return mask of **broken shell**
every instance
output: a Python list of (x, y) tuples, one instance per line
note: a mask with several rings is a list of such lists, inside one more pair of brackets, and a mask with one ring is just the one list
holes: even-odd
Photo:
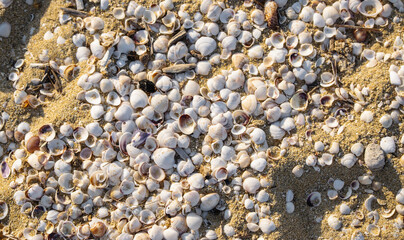
[(374, 224), (369, 224), (366, 229), (372, 236), (376, 236), (375, 237), (380, 235), (380, 227)]

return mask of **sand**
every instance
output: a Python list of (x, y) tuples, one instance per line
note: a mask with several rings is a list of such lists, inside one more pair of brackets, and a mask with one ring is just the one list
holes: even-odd
[[(395, 61), (380, 63), (374, 68), (367, 68), (364, 62), (357, 62), (344, 68), (340, 62), (340, 85), (347, 89), (353, 84), (369, 87), (370, 91), (365, 108), (374, 112), (374, 121), (366, 125), (359, 121), (359, 114), (351, 111), (355, 118), (354, 122), (343, 118), (339, 119), (341, 125), (346, 125), (342, 134), (331, 137), (319, 128), (322, 121), (312, 119), (313, 142), (307, 142), (304, 138), (300, 138), (304, 143), (302, 147), (290, 147), (282, 159), (272, 163), (272, 167), (260, 176), (273, 180), (274, 186), (268, 190), (270, 195), (271, 219), (275, 221), (277, 230), (270, 235), (261, 235), (266, 239), (349, 239), (354, 230), (359, 230), (364, 233), (370, 220), (366, 220), (360, 228), (349, 227), (354, 215), (340, 216), (339, 205), (343, 202), (349, 205), (353, 211), (360, 210), (367, 213), (363, 206), (364, 200), (370, 195), (363, 191), (372, 187), (361, 187), (358, 191), (354, 191), (350, 200), (325, 200), (319, 207), (311, 208), (306, 204), (306, 196), (313, 191), (319, 191), (324, 197), (331, 186), (327, 183), (330, 178), (343, 180), (347, 184), (368, 171), (365, 166), (357, 164), (350, 170), (336, 163), (322, 168), (319, 172), (310, 167), (304, 166), (305, 172), (301, 178), (296, 178), (291, 171), (296, 164), (304, 165), (306, 156), (314, 152), (313, 143), (318, 140), (328, 144), (334, 141), (339, 142), (341, 149), (336, 161), (345, 153), (349, 153), (352, 143), (360, 142), (365, 145), (372, 142), (378, 143), (383, 136), (400, 136), (403, 129), (402, 124), (395, 123), (388, 129), (382, 128), (378, 121), (381, 116), (390, 112), (387, 105), (395, 98), (394, 88), (389, 84), (388, 67), (394, 63), (399, 66), (403, 62)], [(37, 56), (45, 49), (49, 49), (49, 58), (60, 63), (67, 57), (75, 58), (75, 53), (71, 38), (75, 32), (72, 22), (62, 26), (59, 32), (52, 40), (44, 41), (43, 37), (46, 31), (53, 31), (58, 24), (59, 8), (68, 6), (65, 1), (58, 0), (54, 1), (35, 1), (35, 5), (29, 6), (22, 1), (15, 1), (10, 8), (0, 10), (0, 20), (8, 20), (12, 25), (11, 37), (0, 40), (0, 96), (1, 110), (10, 114), (10, 119), (4, 128), (13, 129), (23, 120), (31, 124), (31, 130), (36, 131), (42, 124), (51, 123), (58, 127), (66, 122), (76, 126), (82, 126), (92, 121), (87, 105), (82, 104), (76, 97), (81, 90), (76, 83), (77, 79), (69, 82), (63, 81), (63, 93), (57, 93), (42, 106), (36, 109), (24, 108), (14, 103), (12, 95), (14, 91), (11, 82), (6, 79), (10, 68), (17, 59), (26, 59), (19, 85), (24, 86), (33, 78), (42, 78), (43, 70), (28, 68), (30, 63), (38, 62)], [(382, 183), (383, 188), (373, 194), (377, 197), (386, 201), (386, 206), (375, 206), (380, 213), (385, 209), (395, 208), (394, 196), (404, 183), (404, 167), (400, 159), (401, 155), (389, 154), (387, 164), (383, 170), (374, 174), (374, 180)], [(242, 196), (227, 195), (220, 193), (232, 211), (232, 217), (225, 221), (221, 212), (210, 213), (207, 218), (211, 225), (211, 229), (215, 228), (220, 240), (226, 238), (222, 231), (223, 225), (228, 223), (238, 230), (238, 237), (245, 239), (256, 239), (262, 234), (249, 232), (246, 226), (245, 216), (248, 211), (241, 206), (240, 200)], [(0, 198), (7, 202), (10, 208), (9, 216), (0, 222), (4, 226), (2, 231), (19, 238), (23, 229), (36, 220), (28, 219), (15, 204), (12, 198), (14, 191), (8, 187), (13, 178), (0, 179)], [(395, 37), (402, 35), (403, 23), (393, 25), (391, 29), (384, 29), (382, 34), (372, 34), (365, 43), (365, 47), (376, 51), (391, 52), (392, 48), (385, 48), (382, 43), (377, 42), (375, 37), (379, 36), (383, 41), (390, 40), (394, 41)], [(404, 234), (393, 227), (394, 219), (381, 218), (378, 224), (381, 228), (381, 235), (371, 239), (393, 239)], [(111, 11), (101, 13), (97, 7), (95, 14), (100, 15), (106, 22), (104, 31), (121, 29), (122, 25), (111, 17)], [(343, 219), (344, 231), (331, 230), (327, 224), (327, 217), (334, 213)], [(285, 195), (288, 188), (294, 191), (295, 212), (289, 215), (285, 210)], [(225, 61), (220, 68), (213, 69), (211, 75), (198, 79), (203, 85), (210, 76), (230, 66), (230, 61)], [(348, 50), (351, 42), (349, 39), (346, 43), (337, 43), (334, 50), (341, 54)], [(191, 12), (196, 11), (198, 6), (188, 1), (174, 1), (177, 10), (182, 2), (189, 3), (186, 9)], [(228, 5), (248, 11), (252, 11), (241, 6), (241, 1), (231, 1)], [(58, 35), (66, 38), (66, 44), (57, 45), (55, 40)], [(300, 126), (294, 133), (302, 137), (307, 129)], [(264, 31), (263, 38), (270, 36), (271, 32)], [(268, 125), (262, 126), (268, 133)], [(281, 31), (287, 31), (286, 27), (282, 27)], [(126, 5), (113, 3), (113, 6)], [(399, 145), (401, 154), (403, 146)], [(403, 120), (400, 114), (400, 122)]]

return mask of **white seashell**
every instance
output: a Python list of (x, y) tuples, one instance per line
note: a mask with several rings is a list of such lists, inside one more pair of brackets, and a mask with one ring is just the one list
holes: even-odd
[(92, 89), (94, 90), (87, 91), (85, 94), (85, 98), (88, 103), (96, 105), (96, 104), (100, 104), (101, 102), (101, 96), (98, 90), (96, 89)]
[(385, 128), (389, 128), (392, 124), (393, 121), (391, 115), (387, 114), (384, 115), (380, 118), (379, 123), (382, 124), (383, 127)]
[(0, 37), (8, 38), (10, 35), (11, 31), (11, 27), (10, 23), (6, 22), (2, 22), (1, 24), (0, 22)]
[(233, 9), (229, 8), (225, 8), (227, 9), (224, 9), (220, 15), (220, 17), (219, 18), (222, 23), (228, 23), (230, 19), (234, 17), (235, 13)]
[(294, 35), (291, 35), (286, 38), (285, 44), (288, 49), (292, 49), (296, 47), (298, 45), (299, 41), (298, 37)]
[(274, 231), (276, 230), (276, 226), (275, 226), (274, 222), (268, 219), (267, 219), (264, 218), (260, 219), (259, 223), (259, 227), (264, 234), (269, 234)]
[(394, 139), (391, 137), (383, 137), (380, 141), (380, 146), (385, 153), (394, 153), (396, 149), (396, 145)]
[(222, 8), (216, 3), (214, 3), (209, 6), (208, 11), (206, 14), (206, 17), (210, 20), (214, 22), (218, 21), (220, 17), (221, 11), (222, 13)]
[(121, 105), (114, 114), (114, 116), (117, 120), (121, 121), (125, 121), (130, 120), (133, 112), (133, 110), (129, 103), (125, 102), (126, 103), (122, 103)]
[(340, 16), (340, 15), (337, 9), (333, 6), (328, 6), (324, 8), (322, 15), (325, 20), (327, 25), (333, 25), (335, 22)]
[(312, 54), (314, 49), (313, 45), (309, 43), (305, 43), (301, 45), (299, 49), (299, 54), (303, 56), (308, 56)]
[(226, 82), (226, 87), (231, 90), (235, 90), (243, 86), (244, 85), (245, 77), (243, 73), (239, 68), (238, 70), (234, 71), (231, 72), (228, 76)]
[(316, 12), (316, 13), (313, 14), (313, 25), (319, 28), (323, 28), (325, 25), (325, 20), (322, 15)]
[(344, 203), (340, 205), (340, 213), (344, 215), (349, 215), (351, 212), (351, 208), (346, 204)]
[(315, 42), (319, 42), (320, 43), (324, 41), (326, 37), (327, 36), (323, 33), (325, 32), (320, 31), (316, 31), (314, 34), (313, 38)]
[(265, 18), (264, 12), (263, 11), (258, 9), (254, 9), (251, 14), (251, 19), (255, 24), (260, 25), (264, 24)]
[(335, 215), (330, 215), (327, 220), (328, 225), (335, 230), (339, 230), (342, 226), (342, 221)]
[(270, 43), (271, 41), (272, 46), (276, 47), (274, 48), (282, 49), (285, 42), (285, 38), (284, 37), (281, 33), (277, 32), (276, 32), (272, 34), (270, 38)]
[(192, 230), (196, 231), (201, 227), (203, 220), (203, 218), (195, 213), (189, 213), (186, 217), (186, 222), (188, 227)]
[(159, 148), (155, 150), (152, 155), (152, 158), (154, 161), (160, 168), (165, 169), (169, 169), (173, 167), (175, 162), (174, 158), (175, 154), (175, 151), (171, 149), (167, 148)]
[(379, 0), (365, 0), (359, 4), (357, 8), (359, 12), (363, 15), (367, 17), (375, 17), (382, 12), (383, 8), (383, 7)]
[(255, 95), (249, 95), (245, 97), (242, 100), (241, 104), (242, 108), (247, 114), (251, 114), (255, 112), (258, 103), (256, 98)]
[(199, 200), (201, 200), (201, 204), (200, 207), (202, 211), (209, 211), (215, 208), (219, 202), (220, 198), (219, 194), (215, 193), (211, 193), (204, 196)]
[(343, 156), (341, 160), (341, 164), (346, 167), (349, 168), (353, 167), (353, 166), (356, 162), (357, 161), (357, 157), (353, 154), (352, 153), (348, 153)]
[(258, 179), (253, 177), (247, 177), (243, 182), (243, 188), (246, 192), (250, 193), (255, 194), (256, 192), (260, 187), (260, 183)]
[(390, 83), (393, 85), (397, 85), (397, 86), (401, 85), (402, 81), (401, 81), (400, 77), (397, 72), (393, 71), (390, 71)]
[(80, 47), (78, 49), (77, 48), (76, 57), (79, 62), (86, 61), (89, 57), (91, 53), (89, 48), (85, 47)]
[(271, 123), (270, 129), (270, 133), (272, 137), (272, 138), (277, 139), (282, 139), (285, 134), (285, 131), (281, 128), (280, 128), (279, 124), (275, 123), (273, 123), (272, 125)]
[(253, 160), (250, 165), (251, 168), (256, 171), (260, 172), (264, 171), (265, 168), (267, 164), (266, 159), (262, 158), (258, 158), (258, 159)]
[(313, 8), (309, 6), (305, 6), (300, 13), (299, 18), (304, 22), (308, 23), (312, 21), (313, 19), (314, 12), (315, 12)]
[(203, 55), (201, 56), (208, 56), (216, 50), (217, 45), (216, 41), (212, 38), (208, 37), (202, 37), (198, 39), (195, 44), (195, 49)]
[(201, 75), (205, 75), (203, 76), (209, 75), (210, 72), (212, 67), (209, 61), (199, 61), (197, 64), (196, 68), (195, 69), (196, 74)]
[(251, 58), (260, 59), (262, 58), (264, 53), (263, 49), (260, 45), (256, 45), (252, 47), (248, 50), (248, 56)]
[(358, 158), (361, 154), (362, 156), (363, 150), (364, 152), (364, 147), (362, 143), (358, 142), (360, 143), (355, 143), (355, 144), (351, 146), (351, 152), (357, 156)]
[(294, 20), (289, 23), (289, 29), (293, 34), (297, 35), (304, 31), (306, 27), (306, 24), (302, 21), (298, 20)]
[(361, 114), (360, 119), (363, 121), (367, 123), (369, 123), (373, 121), (373, 113), (370, 111), (365, 111)]

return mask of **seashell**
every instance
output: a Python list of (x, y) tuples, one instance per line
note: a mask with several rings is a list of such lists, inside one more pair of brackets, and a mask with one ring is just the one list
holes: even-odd
[(195, 44), (195, 49), (203, 56), (208, 56), (216, 50), (217, 45), (216, 41), (212, 38), (208, 37), (202, 37), (198, 39)]
[(88, 139), (89, 134), (87, 130), (88, 129), (86, 129), (82, 127), (78, 127), (73, 130), (73, 135), (74, 139), (78, 142), (83, 142)]
[(285, 41), (285, 44), (287, 48), (292, 49), (296, 47), (298, 45), (299, 41), (298, 37), (294, 35), (291, 35), (287, 37)]
[(367, 17), (375, 17), (382, 12), (383, 8), (383, 7), (379, 0), (365, 0), (358, 5), (357, 10), (363, 15)]
[(342, 226), (342, 221), (335, 215), (330, 215), (327, 220), (328, 225), (335, 230), (339, 230)]
[(150, 24), (154, 24), (156, 22), (157, 18), (156, 14), (153, 11), (149, 10), (145, 10), (143, 13), (143, 14), (142, 18), (145, 23)]
[(49, 151), (49, 154), (55, 156), (59, 156), (63, 154), (66, 149), (66, 147), (65, 143), (61, 140), (57, 139), (54, 139), (47, 143), (47, 147)]
[(57, 228), (57, 232), (63, 236), (66, 237), (71, 237), (76, 234), (77, 229), (73, 223), (69, 221), (60, 221)]
[(38, 135), (41, 140), (49, 142), (50, 141), (54, 139), (56, 135), (56, 132), (53, 127), (52, 124), (48, 124), (41, 126), (38, 131)]
[(312, 54), (314, 49), (312, 44), (308, 43), (307, 43), (300, 45), (299, 54), (302, 56), (308, 56)]
[(306, 27), (306, 24), (302, 21), (298, 20), (294, 20), (289, 23), (289, 29), (293, 35), (294, 34), (297, 35), (304, 31)]
[(234, 10), (230, 8), (225, 8), (227, 9), (224, 9), (221, 13), (219, 18), (222, 23), (228, 23), (230, 19), (232, 19), (233, 18), (235, 14)]
[(328, 6), (324, 8), (322, 15), (325, 20), (327, 25), (333, 25), (337, 20), (340, 16), (340, 14), (337, 9), (333, 6)]
[(222, 8), (216, 3), (214, 3), (210, 5), (206, 14), (206, 17), (213, 22), (214, 22), (218, 21), (222, 12)]
[(155, 214), (151, 211), (147, 209), (143, 210), (139, 213), (139, 221), (144, 224), (153, 224), (156, 219)]
[(301, 67), (303, 63), (303, 58), (300, 54), (296, 53), (292, 53), (289, 57), (289, 61), (292, 66), (296, 68)]
[(171, 150), (173, 149), (165, 148), (159, 148), (155, 150), (152, 155), (152, 158), (154, 161), (160, 168), (165, 169), (169, 169), (173, 167), (175, 161), (174, 159), (175, 151)]
[(293, 95), (290, 101), (290, 106), (294, 109), (299, 111), (303, 111), (306, 110), (308, 103), (308, 96), (305, 92), (301, 91), (302, 92), (297, 92), (297, 93)]
[(312, 207), (316, 207), (320, 205), (321, 203), (321, 194), (318, 192), (312, 192), (312, 194), (311, 192), (307, 198), (307, 202), (306, 200), (308, 206)]
[(200, 207), (202, 211), (209, 211), (215, 208), (219, 202), (220, 198), (219, 194), (215, 193), (211, 193), (204, 196), (200, 199), (201, 202)]
[(9, 210), (8, 206), (6, 202), (2, 200), (0, 200), (0, 220), (2, 220), (6, 218), (8, 216)]
[(307, 23), (312, 21), (313, 19), (314, 12), (315, 12), (313, 8), (309, 6), (304, 6), (299, 15), (299, 17), (302, 21)]
[(62, 173), (58, 179), (58, 182), (62, 192), (69, 192), (74, 189), (73, 180), (73, 174), (69, 173)]
[(102, 221), (98, 221), (92, 225), (90, 229), (91, 234), (95, 237), (100, 238), (104, 236), (108, 230), (106, 225)]
[(284, 37), (281, 33), (277, 32), (276, 32), (272, 34), (270, 38), (270, 43), (271, 41), (272, 46), (276, 47), (274, 48), (282, 49), (285, 42), (285, 38)]
[(1, 163), (0, 165), (1, 169), (1, 173), (3, 178), (7, 178), (9, 177), (11, 172), (9, 167), (6, 161), (5, 162), (5, 158)]
[(193, 133), (195, 129), (196, 125), (195, 121), (194, 121), (190, 115), (186, 114), (182, 114), (179, 118), (178, 120), (179, 128), (183, 133), (189, 135)]
[(272, 1), (267, 1), (265, 4), (264, 8), (265, 18), (267, 22), (269, 30), (270, 29), (275, 29), (278, 25), (278, 18), (277, 11), (278, 5), (276, 2)]
[(254, 9), (251, 14), (251, 19), (255, 24), (260, 25), (264, 24), (264, 23), (266, 16), (265, 17), (264, 12), (258, 9)]
[(242, 99), (241, 104), (242, 108), (247, 114), (251, 114), (255, 112), (258, 103), (256, 98), (255, 95), (249, 95), (245, 97)]
[(228, 176), (228, 172), (226, 168), (223, 167), (215, 169), (212, 173), (212, 177), (213, 175), (219, 182), (222, 181), (226, 180)]
[(350, 153), (349, 153), (347, 154), (346, 154), (342, 157), (341, 162), (342, 165), (348, 168), (350, 168), (356, 163), (357, 159), (355, 155)]
[(379, 226), (378, 226), (374, 224), (369, 224), (366, 229), (371, 235), (376, 237), (379, 236), (381, 231)]
[(13, 0), (1, 0), (0, 3), (0, 7), (2, 8), (6, 8), (10, 6), (12, 4)]

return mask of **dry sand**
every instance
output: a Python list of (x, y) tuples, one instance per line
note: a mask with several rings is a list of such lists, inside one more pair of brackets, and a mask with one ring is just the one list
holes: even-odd
[[(42, 41), (44, 33), (49, 30), (53, 31), (58, 24), (59, 7), (67, 6), (66, 1), (54, 0), (35, 1), (37, 5), (29, 6), (22, 1), (15, 0), (11, 7), (0, 10), (0, 20), (8, 20), (12, 25), (11, 36), (0, 41), (0, 97), (1, 109), (11, 115), (5, 128), (12, 129), (19, 123), (25, 121), (30, 122), (32, 130), (37, 130), (42, 124), (51, 123), (57, 126), (67, 122), (75, 126), (82, 125), (92, 121), (87, 107), (76, 100), (76, 96), (81, 90), (76, 84), (77, 79), (70, 82), (63, 81), (63, 92), (48, 100), (47, 104), (36, 109), (24, 108), (14, 104), (12, 95), (14, 90), (7, 78), (10, 67), (17, 59), (25, 58), (25, 66), (22, 71), (21, 84), (26, 84), (34, 77), (41, 78), (43, 71), (27, 67), (30, 63), (38, 61), (37, 56), (45, 49), (49, 49), (49, 58), (61, 63), (65, 57), (74, 57), (74, 47), (70, 38), (75, 32), (72, 22), (62, 26), (59, 34), (67, 40), (65, 45), (57, 45), (55, 39)], [(320, 191), (325, 197), (327, 190), (331, 188), (327, 183), (329, 178), (339, 178), (349, 183), (367, 171), (365, 167), (357, 164), (350, 170), (336, 163), (330, 166), (322, 167), (320, 173), (306, 166), (304, 175), (300, 178), (294, 177), (290, 170), (297, 164), (304, 165), (306, 155), (314, 152), (313, 143), (305, 142), (302, 148), (291, 147), (284, 158), (272, 163), (273, 167), (263, 174), (274, 182), (273, 188), (269, 189), (270, 197), (271, 215), (277, 226), (276, 232), (264, 237), (268, 239), (349, 239), (354, 230), (366, 231), (369, 220), (364, 223), (362, 227), (355, 229), (349, 226), (353, 215), (341, 216), (347, 232), (330, 230), (325, 219), (332, 213), (339, 215), (339, 206), (342, 200), (326, 200), (318, 208), (309, 208), (304, 201), (311, 191)], [(374, 121), (370, 124), (365, 125), (358, 121), (359, 115), (353, 112), (356, 121), (339, 120), (346, 126), (342, 134), (331, 137), (327, 135), (319, 128), (320, 122), (313, 121), (313, 140), (328, 143), (335, 141), (339, 142), (342, 150), (339, 155), (349, 152), (349, 147), (354, 143), (360, 141), (365, 145), (372, 142), (379, 142), (380, 138), (393, 135), (400, 136), (404, 126), (395, 124), (386, 131), (378, 122), (378, 118), (388, 111), (389, 102), (395, 98), (394, 90), (389, 83), (388, 70), (390, 64), (402, 65), (402, 62), (394, 61), (387, 63), (379, 63), (375, 68), (366, 68), (364, 62), (346, 68), (340, 75), (341, 79), (340, 84), (348, 89), (351, 83), (369, 87), (370, 95), (366, 109), (375, 112)], [(381, 191), (375, 192), (375, 196), (388, 202), (385, 207), (377, 206), (378, 210), (390, 209), (395, 206), (394, 196), (404, 183), (403, 167), (400, 163), (400, 156), (390, 154), (385, 168), (373, 176), (384, 185)], [(0, 198), (6, 201), (11, 209), (8, 217), (0, 222), (4, 226), (4, 230), (18, 237), (30, 221), (19, 209), (12, 200), (13, 191), (8, 186), (12, 178), (0, 180)], [(246, 227), (245, 217), (246, 211), (233, 195), (223, 195), (232, 211), (230, 222), (240, 233), (239, 237), (243, 239), (257, 239), (261, 234), (252, 234)], [(380, 239), (394, 239), (402, 238), (404, 234), (392, 226), (394, 221), (381, 218), (378, 225), (382, 227)], [(363, 203), (369, 194), (364, 193), (365, 187), (361, 187), (346, 203), (354, 210), (364, 210)], [(220, 227), (229, 222), (223, 219), (223, 213), (209, 214), (208, 219), (217, 230), (220, 239), (225, 239)], [(285, 194), (288, 189), (292, 189), (295, 195), (295, 211), (292, 215), (285, 212)], [(403, 25), (398, 24), (378, 35), (383, 41), (394, 38), (402, 33)], [(391, 47), (386, 49), (372, 35), (366, 42), (365, 47), (378, 51), (391, 52)], [(120, 24), (110, 18), (110, 11), (101, 15), (106, 22), (106, 31), (120, 28)], [(348, 40), (345, 48), (342, 43), (337, 43), (335, 50), (341, 53), (350, 47)], [(188, 11), (195, 11), (198, 5), (189, 0)], [(242, 1), (231, 1), (228, 5), (242, 8)], [(300, 136), (304, 136), (305, 128), (300, 128), (295, 132)], [(177, 10), (183, 1), (175, 1)], [(229, 68), (229, 62), (225, 62), (223, 68)], [(264, 37), (270, 36), (270, 32), (265, 31)], [(378, 107), (379, 102), (384, 102), (383, 107)], [(200, 79), (201, 84), (209, 77)], [(317, 224), (316, 219), (323, 220)], [(217, 72), (221, 69), (216, 69), (212, 72)], [(101, 14), (97, 9), (96, 14)]]

